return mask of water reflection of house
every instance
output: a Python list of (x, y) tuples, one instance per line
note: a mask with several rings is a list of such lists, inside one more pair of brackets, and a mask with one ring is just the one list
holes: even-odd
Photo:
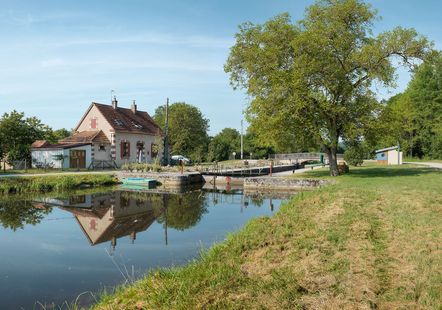
[(127, 192), (121, 191), (116, 191), (108, 194), (88, 195), (77, 196), (67, 199), (56, 199), (46, 200), (45, 203), (58, 207), (73, 214), (75, 218), (91, 245), (99, 244), (104, 242), (111, 241), (111, 245), (115, 248), (117, 239), (125, 236), (129, 236), (133, 243), (136, 238), (137, 233), (147, 230), (162, 212), (161, 204), (161, 200), (155, 201), (155, 208), (153, 201), (148, 201), (139, 199)]

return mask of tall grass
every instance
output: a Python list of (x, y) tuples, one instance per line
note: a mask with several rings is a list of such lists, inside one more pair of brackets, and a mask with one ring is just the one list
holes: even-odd
[(0, 194), (4, 195), (9, 194), (38, 193), (42, 193), (54, 191), (61, 191), (77, 189), (83, 187), (91, 187), (113, 185), (118, 182), (116, 178), (110, 175), (92, 175), (70, 175), (50, 176), (28, 177), (22, 177), (0, 178)]

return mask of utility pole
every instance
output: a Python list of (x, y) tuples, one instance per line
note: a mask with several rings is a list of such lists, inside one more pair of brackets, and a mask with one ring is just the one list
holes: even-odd
[(242, 161), (243, 159), (243, 121), (241, 118), (241, 155), (240, 157)]
[(166, 101), (165, 112), (165, 124), (164, 135), (165, 133), (164, 142), (164, 162), (167, 167), (170, 163), (169, 149), (168, 134), (168, 113), (169, 99), (168, 97)]

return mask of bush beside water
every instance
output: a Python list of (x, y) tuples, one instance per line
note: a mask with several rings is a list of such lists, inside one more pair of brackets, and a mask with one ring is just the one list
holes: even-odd
[(4, 178), (0, 179), (0, 194), (16, 194), (32, 192), (37, 192), (41, 193), (53, 191), (60, 191), (76, 189), (85, 186), (89, 186), (93, 187), (100, 186), (112, 185), (117, 183), (117, 179), (110, 175), (66, 175), (62, 176), (53, 176), (31, 177), (22, 177)]

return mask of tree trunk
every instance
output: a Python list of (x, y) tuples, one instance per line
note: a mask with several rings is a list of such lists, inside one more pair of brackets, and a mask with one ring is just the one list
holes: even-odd
[(329, 148), (327, 148), (327, 150), (329, 161), (329, 165), (330, 175), (333, 176), (339, 176), (339, 172), (337, 162), (337, 148), (333, 147)]

